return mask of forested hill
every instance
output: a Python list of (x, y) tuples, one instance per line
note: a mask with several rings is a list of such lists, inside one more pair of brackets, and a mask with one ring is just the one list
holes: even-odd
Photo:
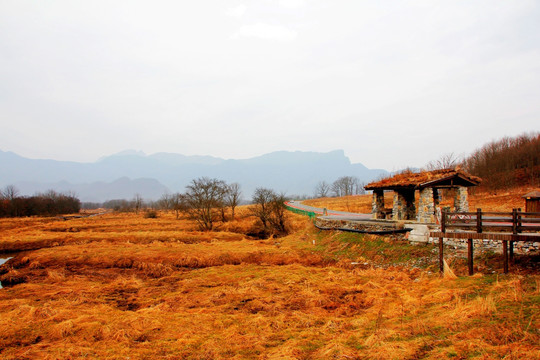
[(540, 186), (540, 133), (536, 132), (537, 133), (525, 134), (515, 137), (506, 137), (502, 139), (490, 142), (474, 152), (464, 160), (464, 166), (468, 172), (483, 179), (482, 185), (489, 189), (494, 189), (509, 188), (519, 186)]

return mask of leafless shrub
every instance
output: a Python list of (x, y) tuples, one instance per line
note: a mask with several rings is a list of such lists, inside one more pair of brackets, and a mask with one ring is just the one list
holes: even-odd
[(235, 208), (239, 205), (241, 198), (242, 192), (241, 194), (240, 185), (237, 183), (233, 183), (229, 185), (228, 184), (224, 197), (224, 202), (225, 206), (227, 206), (231, 208), (231, 217), (234, 221), (235, 213)]
[(458, 156), (452, 152), (442, 155), (439, 159), (431, 161), (425, 166), (425, 170), (430, 171), (444, 169), (450, 169), (454, 168), (459, 165), (463, 161), (461, 156)]

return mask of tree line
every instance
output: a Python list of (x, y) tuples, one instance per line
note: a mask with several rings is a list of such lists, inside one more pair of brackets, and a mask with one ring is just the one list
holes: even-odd
[[(241, 202), (242, 193), (238, 183), (229, 184), (222, 180), (204, 177), (200, 177), (191, 181), (186, 187), (186, 192), (182, 194), (178, 193), (170, 195), (165, 195), (157, 202), (162, 208), (175, 211), (177, 218), (182, 211), (187, 214), (189, 218), (195, 221), (201, 230), (208, 231), (213, 230), (217, 222), (223, 223), (235, 219), (236, 208)], [(287, 229), (285, 210), (285, 204), (286, 198), (284, 194), (277, 194), (274, 190), (260, 187), (254, 192), (249, 210), (250, 215), (257, 217), (262, 227), (258, 235), (281, 234), (286, 233)]]
[[(241, 188), (238, 183), (228, 183), (220, 179), (204, 177), (200, 177), (192, 180), (186, 187), (186, 191), (182, 193), (163, 194), (159, 200), (147, 204), (137, 193), (132, 200), (119, 199), (107, 201), (100, 205), (105, 208), (123, 212), (138, 212), (142, 209), (152, 208), (156, 210), (173, 211), (178, 219), (181, 215), (185, 215), (190, 219), (196, 222), (199, 228), (204, 231), (211, 231), (219, 224), (235, 219), (238, 206), (243, 202)], [(260, 187), (255, 190), (250, 202), (249, 215), (254, 216), (258, 219), (260, 227), (257, 231), (259, 236), (267, 236), (271, 234), (283, 234), (287, 232), (287, 221), (285, 203), (287, 199), (285, 194), (278, 193), (271, 189)], [(100, 204), (88, 203), (89, 207), (96, 208)]]
[(41, 216), (51, 216), (65, 214), (78, 213), (81, 208), (81, 202), (74, 194), (68, 193), (59, 193), (53, 190), (31, 196), (20, 196), (16, 187), (9, 185), (0, 191), (0, 217), (22, 217), (38, 215)]
[(540, 132), (527, 133), (514, 137), (505, 137), (499, 140), (493, 141), (483, 146), (475, 151), (463, 161), (463, 167), (471, 174), (481, 177), (483, 181), (482, 185), (488, 188), (493, 189), (508, 188), (516, 186), (527, 185), (540, 186)]
[(364, 190), (365, 183), (361, 182), (359, 178), (354, 176), (343, 176), (335, 180), (332, 184), (325, 181), (320, 181), (316, 186), (314, 191), (314, 195), (316, 198), (329, 197), (329, 196), (340, 197), (354, 195), (365, 194), (365, 188)]

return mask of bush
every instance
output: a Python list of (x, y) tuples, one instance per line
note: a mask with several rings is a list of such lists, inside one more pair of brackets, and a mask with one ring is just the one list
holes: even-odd
[(146, 211), (144, 215), (144, 218), (149, 218), (153, 219), (158, 218), (158, 216), (157, 211), (153, 210), (148, 210), (150, 211)]

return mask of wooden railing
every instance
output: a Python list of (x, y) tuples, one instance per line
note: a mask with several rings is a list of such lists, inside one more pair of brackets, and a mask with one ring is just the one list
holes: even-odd
[(441, 219), (441, 232), (445, 232), (449, 229), (460, 229), (482, 233), (487, 231), (492, 232), (502, 232), (516, 234), (527, 232), (536, 232), (540, 231), (540, 213), (522, 212), (521, 209), (515, 209), (511, 212), (483, 212), (480, 208), (475, 212), (449, 212), (443, 211)]
[[(487, 239), (501, 241), (503, 246), (503, 261), (504, 273), (508, 273), (508, 267), (509, 259), (513, 259), (513, 246), (515, 241), (523, 241), (540, 242), (540, 237), (537, 232), (540, 232), (540, 213), (536, 212), (522, 212), (521, 209), (513, 209), (512, 212), (483, 212), (480, 208), (475, 212), (449, 212), (443, 211), (441, 218), (441, 231), (430, 232), (430, 236), (439, 238), (439, 264), (440, 272), (443, 272), (443, 238), (463, 239), (467, 239), (468, 245), (468, 263), (469, 275), (473, 275), (473, 239)], [(447, 231), (450, 229), (455, 229), (466, 230), (463, 232)]]

